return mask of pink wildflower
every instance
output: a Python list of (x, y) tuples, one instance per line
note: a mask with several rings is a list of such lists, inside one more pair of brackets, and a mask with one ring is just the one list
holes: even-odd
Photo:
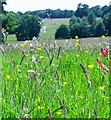
[(101, 48), (100, 51), (100, 55), (108, 59), (108, 48)]
[(107, 72), (110, 72), (110, 70), (104, 65), (100, 59), (101, 58), (97, 58), (97, 62), (100, 68), (101, 69)]

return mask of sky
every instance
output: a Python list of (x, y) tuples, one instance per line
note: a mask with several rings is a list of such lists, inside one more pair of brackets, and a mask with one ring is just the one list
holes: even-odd
[(111, 0), (7, 0), (7, 5), (4, 5), (5, 10), (10, 11), (17, 12), (19, 11), (23, 13), (27, 11), (42, 10), (48, 9), (49, 8), (54, 10), (57, 9), (66, 10), (64, 9), (72, 10), (76, 10), (78, 4), (81, 3), (89, 5), (89, 7), (91, 7), (97, 5), (103, 6), (105, 5), (109, 5), (109, 3)]

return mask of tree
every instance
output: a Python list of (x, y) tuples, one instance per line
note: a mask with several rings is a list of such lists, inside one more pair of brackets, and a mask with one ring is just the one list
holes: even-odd
[(103, 22), (100, 21), (96, 26), (95, 31), (95, 36), (100, 36), (105, 35), (105, 27), (103, 23)]
[(16, 13), (16, 17), (18, 21), (19, 19), (23, 14), (23, 13), (19, 11)]
[(92, 25), (95, 23), (96, 19), (96, 17), (93, 11), (91, 11), (88, 15), (87, 17), (88, 21), (89, 24)]
[(38, 37), (40, 30), (41, 26), (40, 23), (41, 19), (38, 17), (27, 14), (26, 14), (22, 16), (18, 22), (18, 26), (16, 30), (16, 36), (18, 41), (27, 40), (33, 40), (31, 39), (35, 36), (36, 37)]
[(71, 26), (75, 24), (76, 23), (80, 23), (81, 22), (81, 18), (75, 16), (71, 17), (71, 18), (69, 22), (69, 25), (71, 29)]
[(109, 13), (109, 6), (106, 5), (101, 8), (103, 12), (102, 15), (102, 17), (105, 17), (103, 16)]
[(103, 12), (99, 5), (97, 5), (93, 7), (92, 6), (91, 11), (93, 11), (97, 18), (98, 17), (102, 17)]
[(105, 26), (106, 31), (109, 36), (111, 36), (111, 10), (110, 12), (105, 15), (104, 14), (103, 21), (103, 22)]
[(91, 11), (88, 15), (87, 17), (90, 31), (90, 35), (91, 37), (94, 36), (95, 27), (96, 23), (96, 17), (93, 11)]
[(70, 33), (69, 32), (68, 26), (63, 24), (63, 25), (60, 26), (56, 31), (55, 35), (55, 39), (65, 39), (69, 38)]
[(89, 6), (87, 4), (83, 4), (79, 3), (76, 11), (75, 12), (75, 16), (78, 17), (82, 18), (83, 16), (87, 16), (88, 14), (89, 7), (88, 9)]
[(3, 14), (2, 15), (2, 27), (6, 29), (6, 31), (10, 33), (10, 34), (15, 33), (15, 30), (17, 26), (17, 22), (16, 15), (12, 12), (7, 12)]
[(76, 23), (72, 25), (70, 29), (70, 35), (72, 38), (76, 38), (74, 37), (77, 36), (81, 37), (81, 33), (82, 35), (81, 31), (81, 27), (79, 23)]

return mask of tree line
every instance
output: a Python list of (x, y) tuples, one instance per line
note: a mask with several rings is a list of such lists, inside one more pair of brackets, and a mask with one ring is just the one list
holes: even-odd
[(55, 36), (56, 39), (74, 38), (76, 37), (74, 36), (79, 36), (80, 38), (91, 37), (99, 37), (103, 35), (107, 36), (111, 36), (111, 6), (106, 6), (106, 5), (102, 7), (99, 6), (99, 5), (89, 8), (90, 7), (86, 4), (80, 4), (82, 3), (78, 4), (77, 9), (74, 13), (74, 15), (70, 18), (69, 25), (61, 25), (57, 30)]
[(106, 5), (102, 7), (98, 5), (90, 8), (89, 7), (87, 4), (83, 4), (82, 3), (78, 4), (77, 8), (75, 11), (71, 10), (59, 10), (61, 9), (53, 10), (50, 9), (33, 11), (28, 11), (24, 13), (20, 12), (15, 13), (6, 11), (2, 14), (1, 13), (2, 19), (2, 27), (6, 29), (9, 33), (10, 34), (16, 34), (18, 40), (32, 39), (33, 35), (34, 36), (38, 37), (42, 25), (41, 22), (43, 18), (47, 18), (51, 19), (56, 18), (70, 18), (69, 24), (68, 26), (64, 25), (61, 25), (57, 30), (55, 34), (55, 38), (58, 39), (71, 38), (69, 37), (74, 38), (75, 36), (84, 37), (91, 37), (95, 36), (97, 37), (103, 35), (110, 36), (111, 34), (111, 16), (110, 18), (111, 7)]

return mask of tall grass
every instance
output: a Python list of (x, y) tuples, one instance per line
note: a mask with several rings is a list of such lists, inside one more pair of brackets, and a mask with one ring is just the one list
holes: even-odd
[[(25, 43), (13, 45), (9, 45), (3, 50), (5, 51), (2, 58), (2, 115), (0, 115), (1, 118), (109, 118), (109, 94), (108, 90), (109, 80), (109, 73), (105, 73), (104, 71), (100, 70), (96, 62), (97, 57), (100, 57), (99, 52), (99, 47), (96, 46), (96, 50), (92, 47), (87, 50), (79, 46), (73, 45), (73, 47), (66, 47), (65, 49), (61, 46), (54, 45), (54, 46), (50, 48), (46, 47), (46, 45), (42, 44), (35, 44), (29, 42), (25, 42)], [(102, 61), (107, 65), (109, 64), (109, 61), (101, 57)], [(93, 65), (93, 68), (88, 68), (88, 65)], [(101, 89), (102, 86), (105, 89)]]

